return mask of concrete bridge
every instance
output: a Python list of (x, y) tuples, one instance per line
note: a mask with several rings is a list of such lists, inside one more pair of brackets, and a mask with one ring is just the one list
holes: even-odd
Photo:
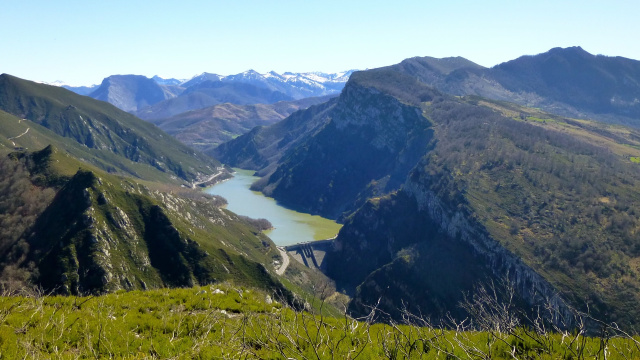
[(334, 238), (301, 243), (285, 246), (284, 247), (288, 254), (293, 258), (299, 262), (310, 268), (315, 268), (323, 271), (322, 265), (326, 252), (332, 250), (335, 237)]

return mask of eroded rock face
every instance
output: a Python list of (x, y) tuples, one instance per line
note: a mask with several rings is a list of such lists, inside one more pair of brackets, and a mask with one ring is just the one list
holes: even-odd
[(397, 99), (374, 88), (361, 86), (357, 84), (348, 84), (333, 109), (324, 114), (329, 120), (323, 127), (317, 130), (281, 160), (276, 170), (269, 176), (261, 190), (285, 204), (304, 211), (334, 218), (338, 218), (357, 209), (367, 197), (375, 196), (397, 190), (404, 181), (408, 173), (425, 151), (433, 134), (430, 122), (423, 116), (420, 107), (406, 104)]
[(365, 128), (374, 136), (368, 139), (376, 149), (385, 149), (390, 152), (399, 152), (405, 145), (413, 128), (421, 126), (428, 126), (420, 108), (404, 104), (392, 97), (383, 93), (376, 89), (350, 85), (346, 87), (333, 114), (332, 119), (336, 126), (337, 130), (346, 132)]
[(443, 199), (430, 189), (429, 178), (426, 174), (410, 177), (398, 193), (376, 200), (369, 201), (346, 223), (335, 242), (333, 252), (326, 254), (327, 273), (337, 281), (338, 285), (356, 291), (349, 309), (357, 315), (367, 314), (371, 307), (379, 302), (378, 306), (393, 318), (400, 318), (403, 306), (415, 313), (419, 313), (437, 322), (449, 314), (460, 320), (468, 315), (458, 306), (464, 299), (464, 294), (473, 294), (479, 286), (487, 287), (505, 281), (514, 288), (522, 310), (530, 311), (537, 306), (549, 305), (556, 311), (551, 320), (562, 327), (561, 320), (572, 319), (567, 303), (550, 283), (489, 235), (485, 228), (473, 220), (464, 208), (450, 199)]
[[(436, 223), (438, 228), (448, 237), (458, 239), (472, 248), (474, 253), (480, 258), (487, 263), (488, 268), (496, 279), (508, 279), (509, 283), (514, 287), (518, 295), (531, 307), (548, 304), (554, 308), (562, 319), (571, 319), (571, 313), (567, 303), (552, 285), (515, 255), (502, 246), (497, 240), (493, 239), (483, 227), (468, 218), (467, 214), (441, 201), (433, 191), (426, 190), (416, 179), (410, 178), (404, 186), (403, 191), (410, 195), (416, 201), (419, 211), (426, 213), (430, 220)], [(560, 326), (560, 318), (555, 318), (556, 324)]]

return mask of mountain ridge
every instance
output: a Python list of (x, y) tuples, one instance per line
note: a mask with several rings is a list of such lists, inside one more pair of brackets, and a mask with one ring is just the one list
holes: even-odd
[[(192, 183), (203, 177), (222, 172), (221, 176), (228, 172), (219, 169), (222, 165), (216, 160), (187, 147), (163, 132), (153, 125), (139, 119), (107, 103), (76, 94), (63, 88), (39, 84), (4, 74), (0, 78), (0, 110), (17, 117), (2, 125), (7, 127), (22, 128), (26, 134), (12, 142), (31, 142), (31, 137), (39, 135), (47, 137), (50, 141), (60, 142), (58, 136), (71, 140), (77, 144), (72, 146), (75, 155), (85, 154), (91, 156), (93, 164), (109, 171), (125, 173), (149, 180), (159, 176), (170, 182), (183, 182)], [(156, 170), (150, 171), (137, 166), (131, 166), (129, 162), (146, 165)], [(43, 127), (33, 127), (32, 134), (27, 133), (32, 128), (32, 123)], [(37, 139), (38, 146), (47, 146)], [(53, 132), (56, 136), (44, 133)]]
[(468, 95), (476, 95), (498, 100), (513, 102), (530, 107), (540, 107), (546, 111), (569, 117), (589, 118), (638, 127), (640, 115), (640, 82), (640, 61), (625, 58), (591, 54), (578, 46), (566, 48), (554, 48), (544, 53), (533, 55), (526, 55), (497, 65), (491, 68), (464, 65), (448, 73), (434, 71), (433, 67), (423, 61), (408, 59), (399, 64), (391, 65), (393, 69), (415, 76), (421, 81), (444, 92), (459, 96)]
[[(101, 85), (95, 85), (90, 87), (82, 86), (70, 86), (60, 82), (55, 82), (50, 85), (62, 86), (72, 91), (111, 103), (123, 110), (130, 112), (137, 112), (166, 100), (178, 97), (192, 87), (208, 81), (221, 82), (231, 84), (249, 84), (261, 89), (267, 89), (274, 93), (280, 93), (285, 94), (278, 100), (298, 100), (308, 97), (326, 96), (338, 93), (355, 70), (346, 71), (335, 73), (311, 72), (299, 73), (286, 72), (282, 74), (272, 71), (262, 74), (251, 69), (241, 73), (225, 76), (206, 72), (195, 76), (188, 80), (170, 79), (164, 79), (156, 75), (150, 78), (140, 75), (113, 75), (104, 79)], [(255, 100), (236, 100), (230, 101), (236, 104), (270, 103), (275, 101), (265, 99)], [(194, 110), (205, 106), (195, 104), (186, 109)], [(152, 117), (155, 118), (167, 117), (167, 114)], [(173, 111), (170, 115), (175, 115), (180, 112)], [(217, 103), (229, 102), (222, 100)], [(144, 112), (138, 113), (144, 117)], [(215, 105), (209, 102), (208, 106)]]

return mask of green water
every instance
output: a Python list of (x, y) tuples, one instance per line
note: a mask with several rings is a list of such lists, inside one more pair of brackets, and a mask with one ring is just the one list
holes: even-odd
[(301, 242), (331, 238), (337, 234), (342, 225), (322, 217), (294, 211), (278, 205), (274, 199), (264, 196), (261, 192), (250, 191), (250, 185), (260, 178), (252, 176), (253, 171), (235, 169), (234, 178), (204, 190), (208, 193), (221, 196), (228, 200), (228, 209), (238, 214), (256, 218), (264, 218), (270, 221), (275, 229), (265, 232), (277, 245), (288, 245)]

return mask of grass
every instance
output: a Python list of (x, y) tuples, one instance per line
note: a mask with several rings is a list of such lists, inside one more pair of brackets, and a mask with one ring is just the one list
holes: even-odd
[(502, 358), (542, 359), (599, 358), (607, 351), (608, 359), (638, 358), (640, 351), (637, 340), (629, 337), (606, 338), (586, 337), (580, 334), (556, 333), (535, 334), (525, 328), (516, 328), (508, 333), (493, 331), (457, 331), (434, 328), (419, 318), (404, 324), (375, 324), (368, 321), (357, 321), (346, 316), (328, 317), (303, 311), (296, 312), (274, 300), (265, 292), (228, 283), (182, 289), (121, 292), (95, 297), (67, 297), (32, 294), (28, 296), (0, 296), (0, 353), (2, 358), (61, 359), (96, 358), (251, 359), (279, 359), (283, 358), (344, 359), (441, 359)]

